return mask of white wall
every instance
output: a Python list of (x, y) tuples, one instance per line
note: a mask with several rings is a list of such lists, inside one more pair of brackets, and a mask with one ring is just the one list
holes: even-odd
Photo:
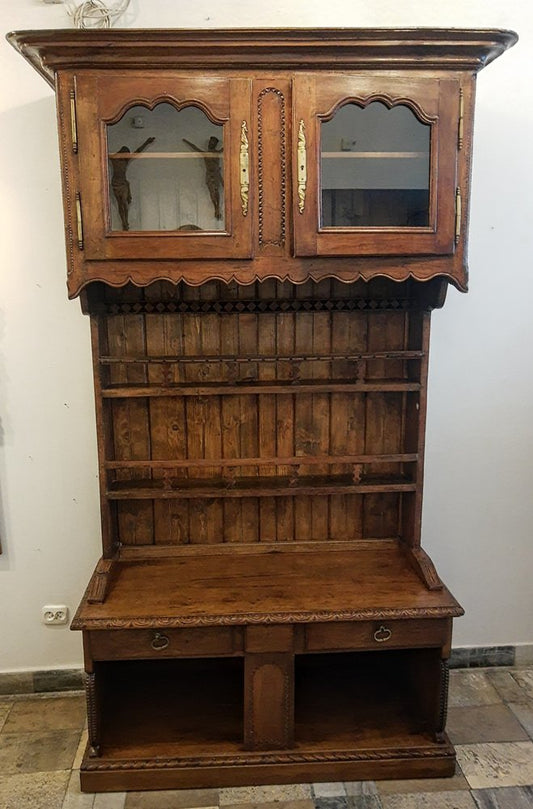
[[(137, 27), (326, 26), (460, 26), (516, 28), (521, 43), (479, 75), (470, 244), (471, 292), (466, 297), (450, 289), (446, 309), (435, 313), (429, 400), (424, 543), (446, 582), (468, 612), (456, 625), (455, 646), (533, 643), (532, 531), (533, 521), (533, 375), (530, 348), (533, 343), (533, 221), (531, 159), (533, 17), (531, 0), (452, 0), (435, 5), (423, 0), (321, 0), (279, 0), (264, 5), (236, 0), (197, 0), (195, 4), (152, 0), (134, 0), (125, 25)], [(53, 93), (38, 75), (4, 41), (0, 46), (0, 184), (0, 405), (2, 422), (0, 466), (0, 531), (4, 552), (0, 559), (0, 671), (56, 668), (81, 665), (80, 635), (40, 625), (40, 606), (46, 603), (65, 603), (74, 609), (100, 551), (95, 439), (88, 325), (76, 302), (67, 302), (58, 159)], [(34, 0), (0, 0), (0, 17), (4, 29), (69, 27), (63, 7)]]

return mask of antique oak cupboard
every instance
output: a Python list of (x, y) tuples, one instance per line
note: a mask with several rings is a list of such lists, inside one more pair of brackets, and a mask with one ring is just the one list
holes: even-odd
[(443, 305), (448, 284), (467, 290), (466, 244), (475, 75), (516, 40), (515, 33), (495, 30), (240, 30), (228, 31), (29, 31), (10, 34), (10, 41), (56, 90), (62, 167), (69, 296), (78, 296), (91, 320), (100, 472), (103, 552), (71, 626), (83, 632), (90, 737), (80, 776), (86, 791), (452, 775), (455, 752), (444, 731), (452, 618), (463, 614), (420, 545), (427, 368), (431, 310)]

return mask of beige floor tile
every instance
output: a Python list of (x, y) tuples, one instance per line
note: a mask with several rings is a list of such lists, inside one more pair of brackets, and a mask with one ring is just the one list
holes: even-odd
[(347, 795), (352, 797), (356, 796), (357, 797), (374, 796), (378, 794), (377, 784), (373, 781), (358, 781), (356, 782), (344, 782), (345, 789)]
[(529, 670), (515, 670), (513, 673), (513, 677), (524, 691), (526, 696), (528, 700), (533, 700), (533, 671)]
[(13, 703), (12, 701), (6, 701), (0, 703), (0, 732), (4, 726)]
[(469, 707), (450, 708), (448, 712), (447, 731), (453, 744), (466, 744), (484, 742), (513, 741), (527, 741), (529, 737), (524, 729), (512, 711), (504, 704)]
[(310, 785), (296, 784), (290, 785), (275, 785), (259, 786), (224, 788), (220, 790), (219, 799), (220, 805), (246, 804), (252, 804), (267, 803), (281, 801), (285, 802), (290, 801), (299, 801), (309, 799), (312, 797), (311, 789)]
[(17, 701), (13, 706), (5, 723), (4, 732), (15, 733), (23, 733), (35, 731), (42, 732), (57, 730), (81, 730), (85, 719), (85, 702), (82, 696), (70, 697), (38, 699), (29, 699)]
[(533, 786), (527, 787), (513, 787), (478, 790), (474, 792), (474, 798), (478, 809), (531, 809), (533, 806)]
[(476, 805), (469, 791), (451, 791), (449, 792), (418, 793), (392, 794), (383, 796), (381, 800), (383, 809), (477, 809)]
[(167, 790), (155, 792), (131, 792), (126, 795), (125, 809), (193, 809), (197, 807), (218, 807), (218, 789), (194, 789), (192, 790)]
[(525, 786), (533, 783), (533, 742), (490, 743), (469, 745), (459, 745), (456, 749), (458, 761), (463, 772), (472, 789), (513, 786)]
[(10, 775), (0, 777), (0, 806), (4, 809), (61, 809), (69, 777), (69, 771), (61, 771), (59, 772), (45, 772)]
[(63, 803), (62, 809), (93, 809), (94, 793), (82, 793), (80, 789), (80, 774), (77, 769), (73, 769), (71, 773), (67, 789)]
[(82, 733), (72, 767), (73, 770), (80, 770), (82, 760), (84, 755), (88, 740), (88, 731), (84, 730)]
[(525, 703), (509, 703), (508, 707), (512, 711), (528, 734), (531, 739), (533, 739), (533, 702), (531, 701)]
[(343, 782), (319, 782), (312, 785), (314, 794), (316, 798), (346, 796), (346, 790)]
[(501, 669), (496, 667), (492, 670), (487, 671), (487, 676), (490, 682), (496, 689), (505, 702), (521, 702), (527, 699), (526, 692), (521, 687), (513, 675), (515, 672), (511, 669)]
[(126, 797), (126, 792), (112, 792), (110, 793), (99, 793), (94, 796), (93, 809), (124, 809)]
[(6, 773), (27, 772), (43, 772), (70, 769), (77, 749), (81, 733), (77, 731), (54, 731), (42, 734), (32, 733), (10, 734), (3, 732), (0, 736), (0, 772)]
[[(271, 802), (263, 802), (261, 801), (245, 803), (241, 803), (230, 805), (224, 805), (224, 809), (315, 809), (315, 802), (310, 798), (305, 800), (282, 800)], [(338, 798), (318, 799), (318, 801), (332, 802), (347, 799)]]
[(473, 671), (469, 669), (465, 670), (459, 669), (450, 672), (450, 687), (449, 706), (453, 707), (474, 706), (496, 704), (502, 702), (501, 698), (497, 691), (491, 684), (484, 670), (479, 670)]
[(385, 795), (399, 793), (415, 793), (454, 792), (469, 789), (469, 785), (459, 767), (457, 765), (455, 774), (451, 778), (417, 779), (375, 781), (379, 795)]

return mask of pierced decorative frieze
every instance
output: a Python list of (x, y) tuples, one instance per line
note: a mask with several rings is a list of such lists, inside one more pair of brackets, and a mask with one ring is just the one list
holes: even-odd
[(246, 313), (259, 314), (309, 312), (318, 312), (383, 311), (405, 311), (415, 306), (411, 300), (399, 298), (343, 298), (339, 299), (312, 299), (234, 300), (175, 300), (155, 302), (151, 301), (141, 301), (133, 303), (113, 303), (105, 305), (105, 314), (112, 315), (135, 314), (165, 314), (169, 313), (200, 314), (241, 314)]

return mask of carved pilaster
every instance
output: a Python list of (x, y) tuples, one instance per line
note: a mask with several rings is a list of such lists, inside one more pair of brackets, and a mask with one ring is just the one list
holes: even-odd
[(86, 677), (85, 687), (86, 695), (88, 723), (89, 757), (97, 757), (100, 755), (100, 733), (98, 713), (97, 694), (97, 682), (95, 673), (88, 673)]
[(444, 734), (447, 718), (448, 697), (449, 685), (449, 661), (445, 659), (440, 661), (441, 669), (440, 705), (439, 710), (439, 718), (436, 733), (436, 740), (440, 742), (445, 742)]

